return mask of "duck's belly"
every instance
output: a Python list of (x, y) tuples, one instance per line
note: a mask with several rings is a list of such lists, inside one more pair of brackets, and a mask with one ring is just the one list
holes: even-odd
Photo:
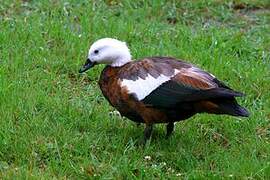
[(143, 119), (138, 113), (134, 112), (124, 113), (120, 112), (122, 116), (123, 116), (134, 122), (141, 123), (145, 123)]
[(180, 108), (170, 109), (163, 109), (151, 107), (147, 106), (141, 102), (134, 100), (132, 100), (128, 102), (120, 100), (116, 101), (105, 96), (112, 106), (118, 110), (122, 116), (126, 117), (131, 120), (135, 122), (142, 123), (149, 123), (153, 124), (158, 123), (164, 123), (175, 122), (187, 119), (195, 114), (193, 110), (191, 109), (184, 109)]
[(111, 105), (119, 111), (122, 116), (126, 117), (132, 121), (139, 123), (149, 123), (153, 124), (158, 123), (165, 123), (181, 121), (187, 119), (195, 114), (194, 111), (180, 108), (176, 109), (162, 109), (146, 106), (141, 102), (135, 102), (137, 101), (127, 103), (120, 100), (118, 101), (114, 101), (111, 99), (107, 98), (107, 99)]
[(195, 114), (194, 112), (190, 111), (183, 110), (179, 109), (175, 109), (167, 110), (155, 108), (145, 108), (142, 113), (139, 108), (133, 109), (131, 108), (133, 107), (125, 107), (125, 110), (121, 109), (118, 109), (122, 116), (124, 116), (131, 120), (135, 122), (142, 123), (149, 123), (153, 124), (158, 123), (165, 123), (181, 121), (189, 118)]

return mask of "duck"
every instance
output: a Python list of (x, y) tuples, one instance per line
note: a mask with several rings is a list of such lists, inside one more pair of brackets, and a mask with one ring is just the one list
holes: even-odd
[(162, 123), (166, 124), (166, 137), (170, 136), (174, 130), (175, 123), (184, 120), (188, 119), (196, 114), (205, 113), (221, 115), (222, 114), (234, 116), (245, 117), (249, 116), (248, 110), (237, 103), (236, 98), (244, 96), (244, 94), (234, 90), (218, 79), (213, 75), (192, 64), (176, 58), (156, 56), (143, 58), (139, 60), (133, 60), (129, 49), (126, 43), (116, 39), (110, 38), (103, 38), (94, 42), (90, 47), (86, 61), (79, 71), (79, 73), (83, 73), (97, 65), (104, 64), (106, 65), (102, 71), (98, 83), (103, 94), (110, 104), (120, 112), (121, 116), (125, 117), (137, 123), (145, 123), (143, 142), (146, 142), (151, 136), (154, 124)]

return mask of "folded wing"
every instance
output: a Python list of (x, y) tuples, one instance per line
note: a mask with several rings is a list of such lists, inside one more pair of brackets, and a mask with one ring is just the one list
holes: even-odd
[(131, 94), (140, 101), (144, 102), (146, 105), (163, 108), (172, 108), (178, 104), (186, 102), (194, 102), (222, 98), (232, 98), (236, 96), (242, 96), (242, 93), (236, 92), (231, 89), (218, 80), (212, 75), (190, 64), (172, 58), (160, 57), (155, 57), (153, 58), (149, 58), (136, 62), (134, 62), (132, 66), (129, 66), (129, 69), (123, 69), (121, 77), (121, 86), (126, 88), (130, 94)]

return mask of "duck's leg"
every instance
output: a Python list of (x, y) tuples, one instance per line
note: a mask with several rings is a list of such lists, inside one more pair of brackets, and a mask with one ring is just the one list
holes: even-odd
[(153, 128), (153, 124), (147, 124), (145, 125), (144, 134), (143, 143), (144, 145), (147, 141), (148, 140), (150, 139), (152, 132)]
[(174, 123), (173, 122), (169, 122), (166, 127), (167, 131), (166, 138), (169, 138), (171, 135), (174, 129)]

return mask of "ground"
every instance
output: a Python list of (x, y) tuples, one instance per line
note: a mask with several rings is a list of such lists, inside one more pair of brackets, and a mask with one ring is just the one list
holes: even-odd
[[(113, 178), (117, 179), (138, 178), (192, 178), (269, 179), (270, 175), (270, 60), (270, 3), (266, 0), (248, 0), (172, 1), (132, 1), (125, 0), (67, 1), (53, 0), (49, 1), (3, 0), (0, 5), (0, 155), (0, 177), (10, 178), (14, 177), (36, 179), (61, 178)], [(144, 148), (135, 144), (143, 136), (143, 126), (138, 127), (132, 122), (117, 115), (102, 95), (96, 83), (103, 66), (97, 67), (85, 74), (79, 75), (78, 70), (85, 61), (90, 44), (101, 37), (113, 37), (128, 42), (134, 59), (156, 55), (171, 56), (187, 60), (212, 73), (234, 89), (245, 93), (247, 97), (238, 99), (240, 104), (246, 107), (251, 113), (250, 118), (240, 118), (202, 114), (185, 121), (177, 123), (175, 132), (169, 140), (165, 139), (165, 125), (156, 125), (152, 139)]]

